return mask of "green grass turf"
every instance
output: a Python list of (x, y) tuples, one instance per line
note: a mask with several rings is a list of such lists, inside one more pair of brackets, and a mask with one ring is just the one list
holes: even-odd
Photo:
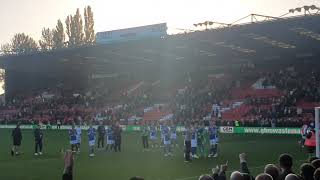
[[(230, 171), (239, 169), (239, 163), (238, 154), (244, 152), (248, 154), (248, 164), (253, 175), (262, 172), (263, 166), (268, 163), (276, 163), (279, 154), (287, 152), (293, 155), (295, 159), (295, 169), (307, 156), (300, 148), (297, 143), (299, 136), (269, 135), (241, 135), (225, 134), (221, 135), (219, 149), (220, 153), (218, 158), (194, 160), (192, 163), (184, 163), (182, 149), (174, 149), (174, 157), (164, 157), (162, 149), (156, 149), (149, 152), (142, 152), (141, 138), (139, 133), (124, 133), (122, 147), (123, 151), (119, 153), (101, 151), (97, 151), (95, 158), (88, 158), (88, 150), (86, 132), (83, 131), (81, 154), (76, 156), (74, 172), (75, 172), (75, 180), (127, 180), (129, 177), (138, 175), (143, 177), (147, 180), (195, 180), (198, 175), (205, 173), (210, 173), (212, 167), (214, 167), (218, 164), (225, 163), (228, 159)], [(31, 130), (24, 130), (21, 150), (23, 154), (16, 157), (10, 157), (9, 152), (11, 145), (10, 130), (0, 129), (0, 180), (57, 180), (61, 179), (63, 164), (61, 149), (69, 148), (67, 131), (60, 131), (50, 130), (44, 131), (44, 155), (36, 157), (33, 154), (34, 148), (34, 144)], [(182, 138), (179, 143), (182, 145)]]

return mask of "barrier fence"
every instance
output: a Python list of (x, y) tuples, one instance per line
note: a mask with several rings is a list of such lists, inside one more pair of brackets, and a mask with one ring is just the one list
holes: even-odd
[[(281, 134), (290, 135), (288, 134), (295, 135), (300, 135), (300, 128), (290, 128), (282, 127), (284, 128), (258, 127), (241, 127), (225, 126), (221, 126), (220, 128), (219, 126), (221, 134), (222, 133), (233, 134)], [(141, 130), (141, 126), (137, 125), (123, 125), (121, 126), (123, 130), (123, 131), (130, 132), (139, 131)], [(55, 125), (44, 125), (40, 127), (43, 129), (48, 129), (57, 130), (57, 126)], [(0, 129), (11, 129), (15, 128), (15, 125), (0, 125)], [(20, 125), (21, 129), (34, 129), (36, 125)], [(61, 125), (60, 129), (62, 130), (71, 129), (71, 125)], [(182, 132), (185, 130), (184, 126), (178, 126), (177, 129), (178, 132)], [(90, 127), (88, 126), (81, 126), (82, 130), (86, 130)], [(93, 127), (97, 128), (97, 125)], [(108, 128), (108, 125), (104, 127)]]

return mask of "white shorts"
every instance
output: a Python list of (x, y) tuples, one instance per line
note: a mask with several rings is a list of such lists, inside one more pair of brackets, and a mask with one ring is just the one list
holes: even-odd
[(171, 139), (177, 139), (177, 134), (171, 134)]
[(197, 140), (192, 139), (191, 142), (191, 147), (197, 147)]
[(77, 137), (77, 141), (76, 139), (77, 143), (79, 143), (80, 145), (81, 141), (81, 137)]
[(95, 140), (91, 140), (90, 142), (89, 140), (89, 146), (94, 146), (95, 144)]
[(155, 136), (150, 136), (150, 140), (157, 140), (157, 137)]
[(169, 141), (164, 141), (164, 145), (170, 145), (171, 143), (170, 139)]
[(76, 140), (71, 140), (70, 143), (72, 145), (74, 145), (78, 143), (78, 141)]
[(114, 144), (114, 140), (107, 140), (107, 144), (110, 145)]
[(210, 139), (210, 145), (213, 145), (218, 144), (218, 138), (214, 139)]

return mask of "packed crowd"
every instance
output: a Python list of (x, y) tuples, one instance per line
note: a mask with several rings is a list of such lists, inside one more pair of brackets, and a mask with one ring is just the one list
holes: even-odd
[[(167, 101), (168, 106), (162, 107), (170, 110), (174, 114), (173, 118), (177, 124), (184, 124), (185, 120), (196, 121), (200, 121), (206, 118), (212, 118), (217, 120), (222, 125), (233, 125), (234, 121), (238, 121), (241, 126), (260, 126), (265, 127), (278, 126), (295, 127), (312, 120), (312, 117), (306, 117), (305, 112), (312, 114), (314, 110), (298, 108), (297, 103), (301, 101), (312, 102), (320, 102), (320, 75), (319, 70), (305, 71), (291, 67), (276, 73), (267, 73), (252, 75), (263, 79), (262, 85), (265, 87), (273, 86), (282, 91), (281, 95), (269, 96), (248, 96), (240, 100), (244, 103), (240, 106), (246, 106), (249, 111), (244, 113), (237, 119), (232, 119), (224, 118), (223, 114), (229, 110), (235, 109), (234, 104), (224, 102), (228, 101), (232, 102), (233, 98), (231, 94), (232, 90), (239, 86), (236, 76), (229, 75), (227, 79), (219, 77), (215, 79), (198, 79), (196, 77), (186, 77), (187, 80), (182, 80), (184, 88), (178, 89), (174, 96)], [(38, 90), (27, 96), (17, 96), (9, 101), (6, 106), (0, 106), (0, 124), (7, 124), (19, 122), (24, 123), (41, 122), (45, 124), (49, 123), (54, 124), (59, 121), (63, 124), (70, 124), (73, 122), (86, 123), (90, 121), (104, 121), (107, 125), (111, 121), (117, 121), (121, 120), (121, 124), (128, 124), (128, 119), (133, 116), (139, 117), (143, 117), (143, 109), (155, 103), (154, 98), (153, 90), (146, 85), (141, 85), (132, 92), (127, 91), (115, 90), (120, 92), (120, 98), (115, 102), (106, 97), (115, 96), (103, 88), (95, 88), (90, 92), (81, 94), (75, 93), (66, 93), (60, 90)]]
[[(299, 166), (299, 172), (294, 172), (293, 168), (294, 162), (292, 156), (289, 154), (281, 154), (278, 160), (278, 164), (265, 164), (263, 172), (255, 176), (250, 172), (250, 168), (248, 165), (247, 156), (245, 153), (239, 154), (240, 167), (239, 170), (234, 171), (230, 173), (230, 178), (227, 177), (228, 168), (228, 164), (216, 165), (209, 174), (200, 175), (199, 180), (228, 180), (226, 179), (235, 180), (320, 180), (320, 159), (313, 157), (310, 158), (304, 162)], [(72, 152), (66, 152), (64, 160), (64, 169), (62, 179), (65, 180), (73, 180), (74, 158)], [(131, 180), (144, 180), (144, 178), (142, 177), (136, 176), (129, 179)]]
[(8, 102), (6, 106), (1, 106), (0, 117), (0, 124), (13, 124), (18, 122), (24, 124), (36, 123), (40, 122), (44, 124), (56, 124), (58, 121), (65, 125), (69, 125), (75, 122), (76, 124), (82, 123), (84, 124), (92, 121), (96, 122), (101, 120), (107, 123), (112, 123), (109, 121), (113, 121), (123, 119), (128, 119), (129, 116), (138, 112), (138, 108), (143, 109), (143, 107), (148, 105), (148, 97), (144, 93), (140, 93), (133, 97), (123, 95), (121, 103), (115, 104), (101, 103), (100, 95), (91, 93), (83, 94), (74, 93), (64, 94), (61, 92), (45, 90), (41, 91), (40, 90), (28, 96), (18, 96)]

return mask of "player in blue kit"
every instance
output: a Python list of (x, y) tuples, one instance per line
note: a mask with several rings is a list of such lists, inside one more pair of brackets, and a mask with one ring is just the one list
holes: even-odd
[(106, 146), (106, 150), (107, 152), (110, 148), (111, 152), (114, 148), (115, 141), (114, 140), (114, 136), (113, 127), (108, 127), (106, 135), (107, 136), (106, 140), (107, 140)]
[(161, 123), (159, 127), (160, 129), (160, 147), (162, 147), (161, 143), (162, 144), (161, 142), (165, 141), (164, 140), (164, 127), (166, 127), (162, 124)]
[(88, 130), (88, 134), (87, 132), (88, 136), (89, 146), (89, 156), (92, 157), (96, 154), (94, 154), (94, 149), (96, 138), (96, 129), (94, 128), (93, 127), (91, 124)]
[(199, 157), (197, 155), (197, 147), (198, 143), (197, 142), (197, 124), (193, 125), (192, 124), (191, 131), (191, 154), (192, 158), (198, 159)]
[(77, 140), (76, 149), (79, 154), (80, 152), (81, 138), (82, 131), (81, 133), (82, 130), (81, 127), (80, 123), (76, 129), (76, 140), (77, 138), (76, 142)]
[(154, 123), (153, 122), (149, 128), (150, 140), (151, 148), (156, 148), (158, 145), (157, 139), (158, 141), (157, 134), (157, 129)]
[(218, 157), (218, 143), (219, 139), (218, 138), (218, 134), (219, 130), (214, 121), (213, 120), (210, 124), (210, 127), (208, 129), (210, 145), (210, 152), (208, 157)]
[(72, 127), (68, 132), (69, 135), (71, 148), (72, 152), (76, 152), (77, 138), (77, 133), (75, 127), (75, 125), (72, 125)]
[(164, 148), (165, 156), (172, 156), (171, 149), (171, 141), (170, 137), (171, 133), (170, 132), (170, 128), (166, 125), (164, 125), (163, 128), (163, 138)]
[(178, 147), (177, 134), (177, 130), (176, 126), (172, 121), (170, 129), (171, 135), (171, 143), (173, 147), (176, 146)]

